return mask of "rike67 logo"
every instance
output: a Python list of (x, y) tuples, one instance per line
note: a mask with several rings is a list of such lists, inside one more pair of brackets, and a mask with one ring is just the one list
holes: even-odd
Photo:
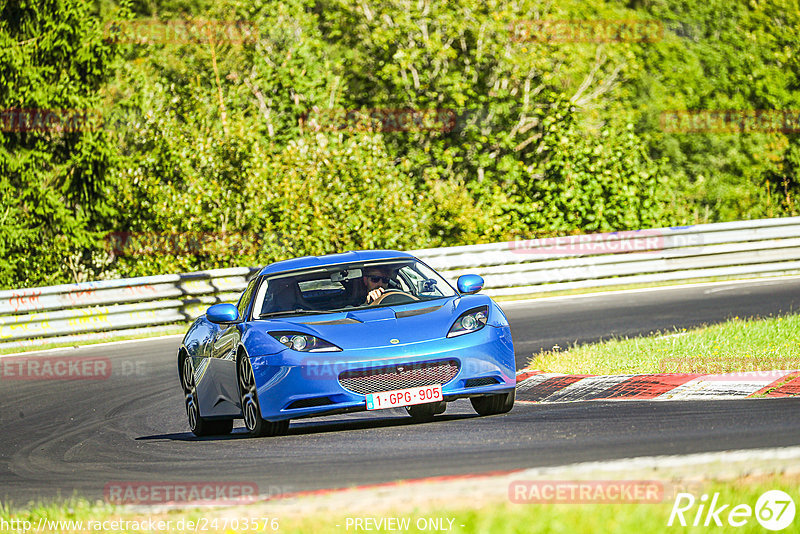
[(698, 500), (690, 493), (678, 493), (667, 524), (669, 526), (742, 527), (749, 523), (753, 518), (764, 528), (771, 531), (779, 531), (785, 529), (793, 523), (796, 511), (795, 504), (791, 496), (781, 490), (771, 490), (762, 494), (758, 499), (754, 508), (747, 504), (736, 504), (726, 503), (721, 500), (719, 493), (714, 493), (709, 501), (709, 495), (703, 494)]

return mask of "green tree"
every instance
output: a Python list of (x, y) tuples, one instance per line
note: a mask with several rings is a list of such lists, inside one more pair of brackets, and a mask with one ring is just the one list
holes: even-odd
[(649, 151), (655, 159), (666, 158), (668, 172), (687, 185), (683, 189), (699, 220), (707, 222), (777, 216), (795, 211), (793, 198), (798, 192), (795, 162), (798, 154), (797, 135), (780, 132), (698, 132), (686, 133), (665, 131), (660, 117), (666, 111), (730, 110), (735, 112), (753, 110), (796, 110), (800, 105), (799, 76), (796, 50), (800, 37), (800, 11), (797, 0), (773, 0), (746, 2), (715, 0), (689, 3), (671, 0), (643, 3), (641, 10), (662, 22), (665, 29), (663, 40), (641, 48), (639, 55), (644, 66), (641, 75), (628, 83), (626, 100), (637, 115), (637, 131), (649, 133)]
[(3, 114), (3, 126), (0, 138), (0, 286), (13, 287), (81, 280), (98, 274), (94, 263), (97, 232), (110, 212), (102, 193), (108, 170), (113, 160), (113, 150), (96, 114), (100, 91), (109, 74), (115, 55), (102, 41), (99, 21), (90, 14), (85, 3), (78, 0), (15, 0), (1, 3), (0, 12), (0, 108)]

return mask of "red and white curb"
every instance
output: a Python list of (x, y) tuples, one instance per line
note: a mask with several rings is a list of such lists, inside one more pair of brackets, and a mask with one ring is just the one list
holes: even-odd
[(748, 397), (787, 397), (800, 396), (800, 371), (792, 370), (757, 371), (720, 374), (667, 374), (611, 375), (571, 375), (556, 373), (548, 373), (527, 369), (517, 372), (517, 401), (542, 403), (596, 400), (681, 400), (726, 399)]

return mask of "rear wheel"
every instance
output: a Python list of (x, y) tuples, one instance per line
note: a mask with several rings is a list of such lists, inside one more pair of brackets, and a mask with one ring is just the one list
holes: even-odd
[(247, 355), (242, 354), (239, 358), (237, 370), (240, 398), (245, 425), (251, 436), (258, 437), (274, 436), (285, 434), (288, 429), (290, 423), (288, 419), (275, 422), (266, 421), (262, 418), (252, 366)]
[(409, 406), (406, 406), (406, 410), (411, 417), (416, 421), (428, 421), (432, 420), (434, 416), (443, 413), (446, 409), (446, 402), (442, 401), (429, 403)]
[(185, 397), (185, 404), (190, 430), (197, 436), (223, 435), (228, 434), (232, 431), (233, 425), (233, 419), (211, 420), (207, 419), (200, 416), (198, 404), (193, 361), (191, 357), (185, 356), (182, 362), (181, 379)]
[(515, 398), (515, 389), (510, 392), (506, 393), (469, 398), (473, 407), (478, 414), (483, 416), (488, 415), (492, 415), (505, 413), (511, 410), (514, 404)]

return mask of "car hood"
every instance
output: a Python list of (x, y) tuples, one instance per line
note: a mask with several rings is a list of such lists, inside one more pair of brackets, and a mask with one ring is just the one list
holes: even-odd
[(462, 297), (452, 297), (430, 301), (394, 306), (353, 310), (335, 314), (324, 314), (272, 319), (261, 324), (269, 331), (290, 330), (308, 333), (335, 344), (343, 349), (376, 348), (403, 345), (436, 339), (444, 338), (458, 315), (471, 308), (482, 304), (481, 299), (466, 299)]

